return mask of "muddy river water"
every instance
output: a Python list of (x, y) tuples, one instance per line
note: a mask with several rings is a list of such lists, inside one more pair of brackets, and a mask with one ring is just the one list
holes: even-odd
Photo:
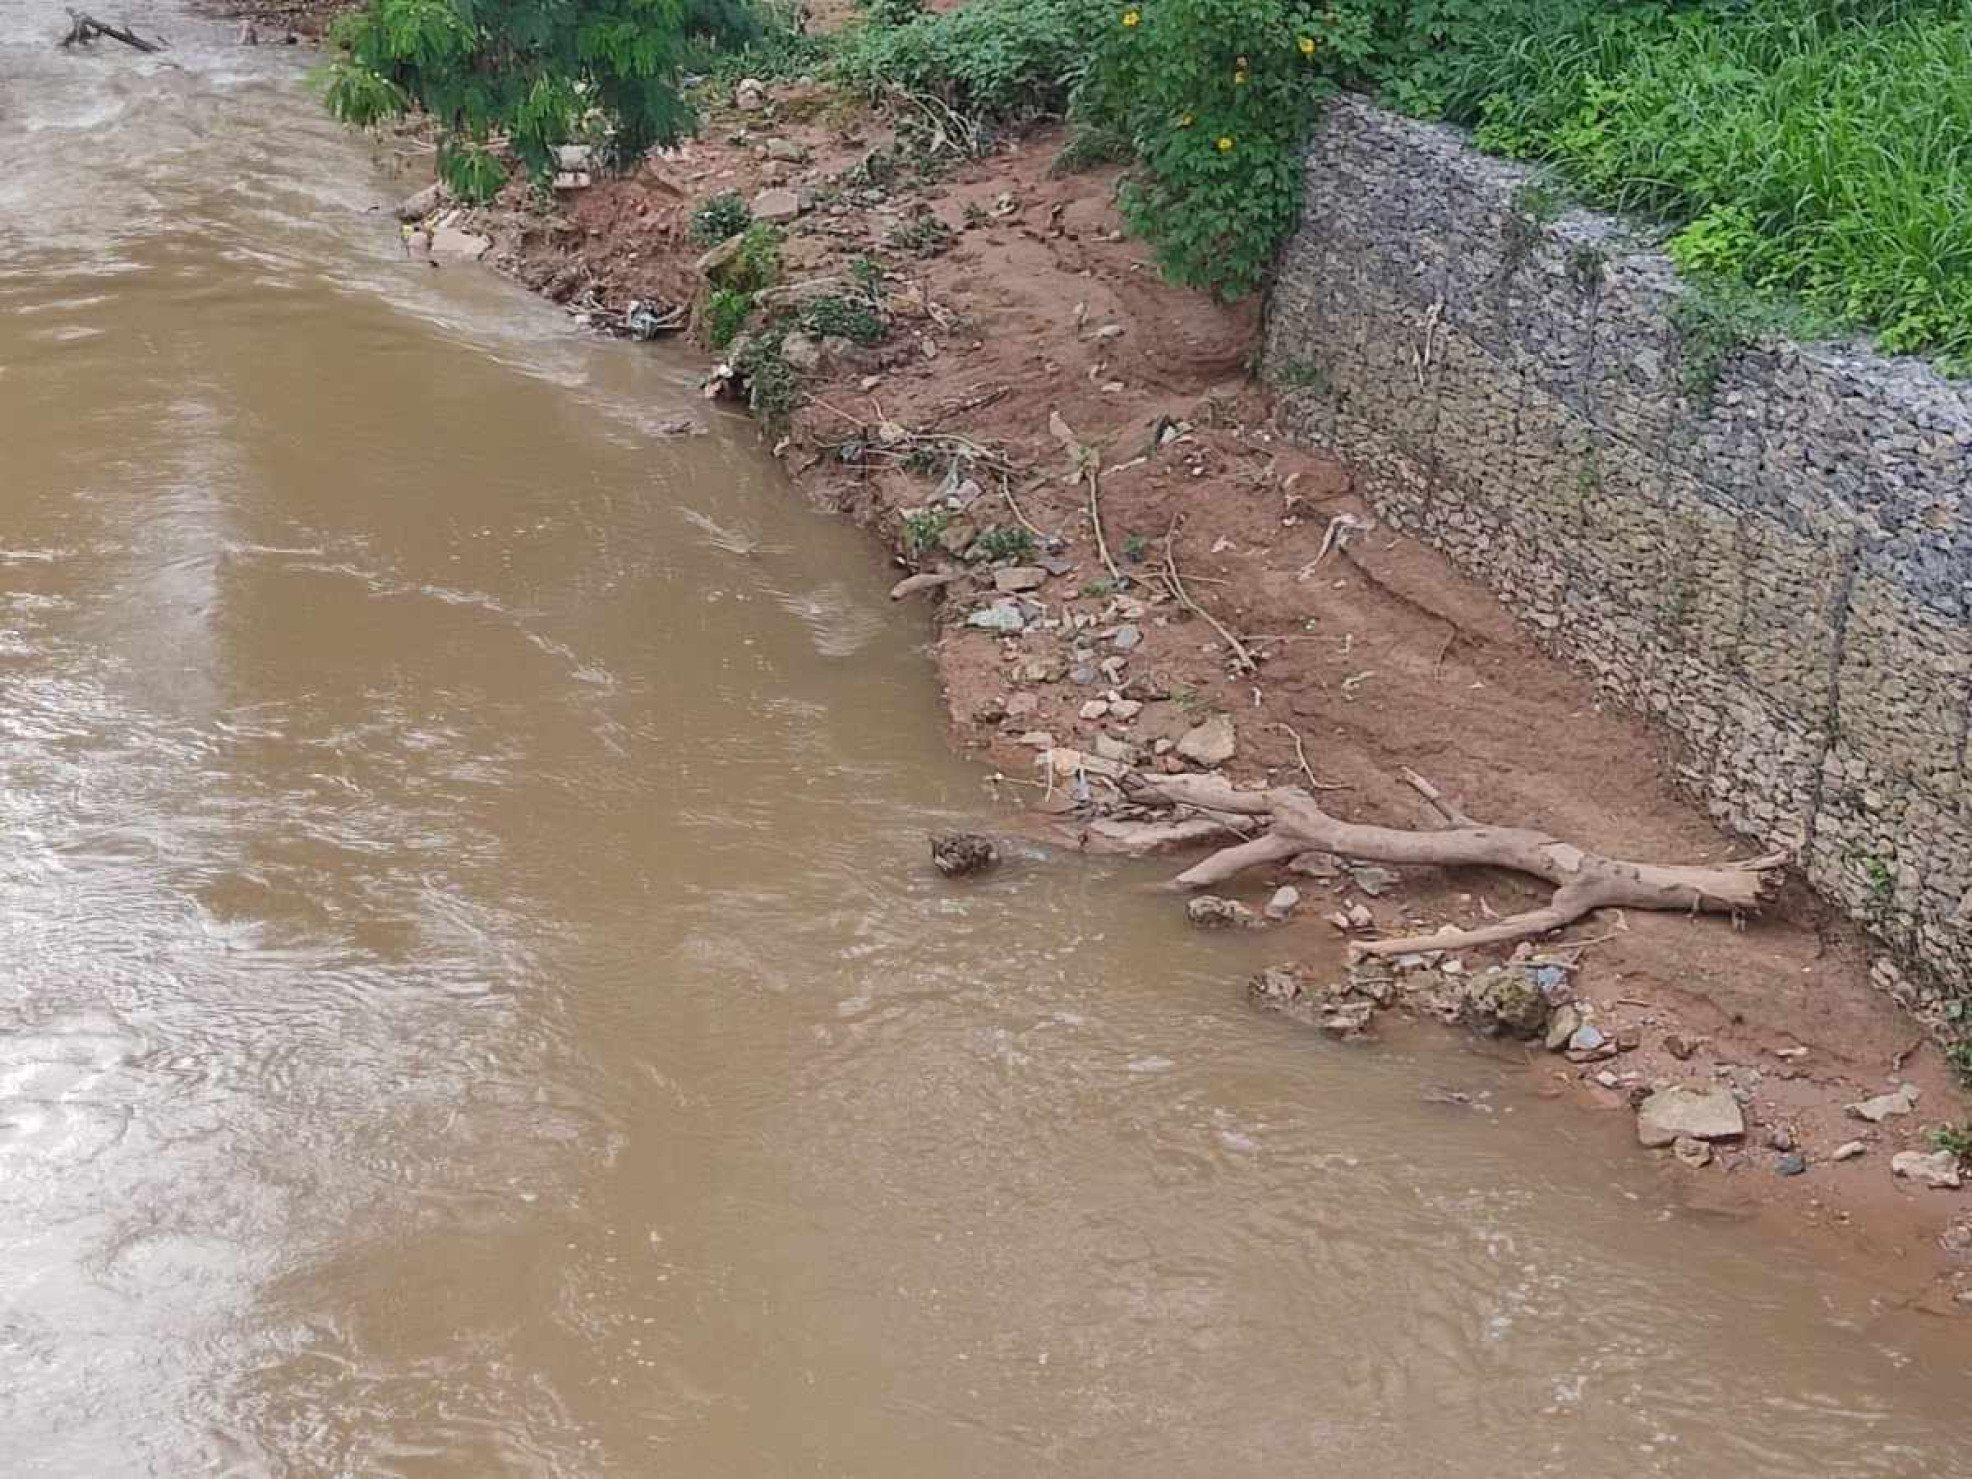
[(742, 423), (677, 440), (662, 425), (701, 412), (683, 352), (585, 341), (555, 312), (476, 270), (407, 263), (375, 205), (396, 191), (307, 96), (296, 51), (234, 48), (227, 31), (160, 8), (128, 12), (173, 51), (58, 54), (59, 5), (0, 0), (0, 1464), (6, 1475), (1972, 1475), (1966, 1325), (1898, 1311), (1836, 1250), (1689, 1210), (1629, 1145), (1627, 1125), (1541, 1102), (1521, 1071), (1445, 1034), (1353, 1051), (1247, 1007), (1236, 984), (1262, 946), (1189, 935), (1147, 870), (1033, 856), (969, 888), (930, 874), (925, 832), (989, 812), (978, 772), (946, 751), (928, 666), (861, 537), (802, 508)]

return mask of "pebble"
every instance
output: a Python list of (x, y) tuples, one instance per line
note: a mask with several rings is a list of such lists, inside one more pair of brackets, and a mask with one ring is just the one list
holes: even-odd
[(1141, 644), (1143, 638), (1140, 628), (1132, 624), (1127, 623), (1118, 627), (1110, 638), (1112, 646), (1119, 651), (1131, 651)]
[(1836, 1148), (1830, 1155), (1830, 1159), (1835, 1162), (1842, 1162), (1859, 1157), (1866, 1153), (1867, 1147), (1863, 1141), (1853, 1140)]
[(1574, 1003), (1566, 1003), (1557, 1007), (1552, 1014), (1543, 1044), (1549, 1052), (1560, 1052), (1567, 1048), (1573, 1036), (1583, 1024), (1579, 1008)]
[(1232, 758), (1236, 750), (1236, 738), (1233, 720), (1226, 714), (1215, 714), (1180, 738), (1175, 746), (1177, 754), (1202, 766), (1216, 766)]
[(1112, 698), (1109, 702), (1109, 712), (1116, 717), (1127, 721), (1136, 717), (1142, 710), (1144, 706), (1140, 701), (1126, 698)]
[(1108, 701), (1099, 699), (1095, 699), (1085, 702), (1079, 709), (1079, 716), (1084, 720), (1093, 720), (1102, 718), (1109, 714), (1111, 707)]
[(1070, 681), (1079, 686), (1089, 686), (1095, 683), (1099, 675), (1094, 668), (1086, 666), (1079, 666), (1072, 669), (1068, 674)]
[(1769, 1128), (1765, 1134), (1766, 1143), (1770, 1148), (1784, 1152), (1795, 1150), (1797, 1142), (1793, 1132), (1788, 1126), (1776, 1125)]
[(1290, 886), (1282, 886), (1273, 893), (1265, 907), (1265, 912), (1268, 918), (1276, 920), (1283, 920), (1290, 916), (1298, 905), (1301, 897), (1298, 890)]
[(1029, 566), (1015, 566), (994, 571), (994, 583), (997, 590), (1011, 593), (1026, 592), (1040, 589), (1046, 578), (1046, 572), (1039, 567)]
[(1251, 922), (1253, 913), (1243, 904), (1214, 895), (1202, 894), (1189, 900), (1186, 907), (1187, 917), (1190, 923), (1199, 928), (1220, 929), (1233, 927)]
[(1713, 1154), (1710, 1145), (1704, 1141), (1687, 1136), (1679, 1136), (1672, 1143), (1672, 1153), (1681, 1163), (1694, 1168), (1702, 1167), (1710, 1163)]
[(1568, 1048), (1569, 1052), (1594, 1053), (1601, 1049), (1607, 1040), (1606, 1035), (1592, 1023), (1582, 1023), (1568, 1038)]
[(1792, 1177), (1805, 1174), (1808, 1168), (1806, 1157), (1797, 1151), (1790, 1151), (1778, 1157), (1774, 1167), (1776, 1174), (1783, 1177)]

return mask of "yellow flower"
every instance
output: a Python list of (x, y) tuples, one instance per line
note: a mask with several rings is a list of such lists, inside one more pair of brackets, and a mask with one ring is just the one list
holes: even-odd
[(1192, 126), (1195, 120), (1193, 113), (1187, 112), (1180, 115), (1178, 127), (1187, 128)]
[(1247, 70), (1241, 69), (1234, 72), (1233, 80), (1235, 85), (1244, 85), (1248, 78)]
[(1230, 152), (1234, 147), (1234, 139), (1229, 136), (1220, 136), (1216, 142), (1217, 149), (1221, 152)]
[(1305, 57), (1313, 57), (1317, 48), (1317, 44), (1314, 38), (1307, 36), (1301, 36), (1297, 43), (1300, 53)]
[(1141, 17), (1139, 9), (1132, 8), (1122, 12), (1121, 23), (1126, 28), (1136, 28), (1140, 23)]

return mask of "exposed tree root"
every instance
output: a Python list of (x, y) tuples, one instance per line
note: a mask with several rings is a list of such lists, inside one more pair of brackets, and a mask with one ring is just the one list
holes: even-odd
[(69, 9), (67, 13), (71, 19), (71, 29), (58, 44), (63, 48), (89, 43), (102, 36), (107, 36), (142, 52), (153, 53), (163, 49), (162, 41), (147, 40), (126, 28), (100, 22), (88, 14)]
[(1312, 851), (1389, 864), (1500, 867), (1542, 878), (1556, 887), (1547, 906), (1473, 928), (1355, 943), (1353, 953), (1374, 956), (1469, 948), (1510, 942), (1553, 931), (1605, 906), (1737, 914), (1756, 912), (1766, 891), (1777, 885), (1784, 852), (1717, 867), (1651, 864), (1608, 858), (1535, 830), (1482, 825), (1459, 813), (1429, 783), (1407, 771), (1406, 778), (1448, 823), (1440, 830), (1416, 831), (1346, 822), (1324, 812), (1310, 793), (1295, 786), (1243, 792), (1217, 776), (1131, 776), (1125, 786), (1134, 799), (1266, 819), (1266, 831), (1215, 852), (1176, 877), (1175, 886), (1196, 889), (1219, 884), (1250, 868)]

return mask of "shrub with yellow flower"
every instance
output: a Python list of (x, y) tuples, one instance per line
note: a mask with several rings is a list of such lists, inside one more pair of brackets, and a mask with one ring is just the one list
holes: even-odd
[(1316, 40), (1310, 36), (1303, 36), (1298, 39), (1297, 46), (1302, 56), (1312, 58), (1317, 48)]
[(1122, 26), (1127, 29), (1133, 29), (1140, 25), (1141, 15), (1139, 10), (1135, 8), (1125, 9), (1120, 19)]
[(1234, 147), (1233, 137), (1221, 135), (1216, 142), (1216, 146), (1219, 152), (1230, 152)]

